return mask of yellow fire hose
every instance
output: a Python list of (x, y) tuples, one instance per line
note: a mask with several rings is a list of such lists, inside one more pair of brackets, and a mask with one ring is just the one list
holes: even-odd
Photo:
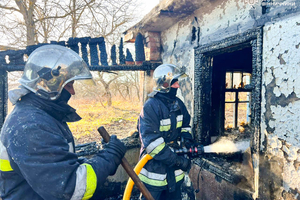
[[(141, 170), (147, 162), (153, 158), (153, 157), (148, 154), (147, 154), (142, 157), (142, 158), (137, 164), (134, 169), (134, 171), (138, 176)], [(129, 179), (126, 186), (123, 197), (123, 200), (130, 200), (131, 193), (134, 185), (134, 181), (129, 177)]]
[[(153, 159), (153, 157), (148, 154), (145, 154), (140, 160), (135, 167), (133, 171), (137, 174), (135, 175), (139, 175), (140, 172), (144, 166), (149, 160)], [(188, 149), (185, 148), (183, 149), (176, 150), (175, 153), (180, 154), (184, 154), (193, 153), (202, 154), (204, 151), (203, 146), (199, 147), (196, 147)], [(131, 194), (134, 184), (135, 184), (133, 180), (129, 177), (124, 193), (123, 198), (123, 200), (130, 200)]]
[[(132, 178), (138, 188), (145, 197), (148, 200), (154, 200), (154, 199), (151, 194), (140, 179), (139, 179), (137, 175), (133, 170), (129, 164), (125, 157), (123, 157), (121, 163), (121, 164), (129, 176), (131, 178)], [(98, 131), (103, 138), (105, 142), (109, 142), (110, 140), (110, 136), (106, 130), (103, 126), (102, 126), (98, 128)]]

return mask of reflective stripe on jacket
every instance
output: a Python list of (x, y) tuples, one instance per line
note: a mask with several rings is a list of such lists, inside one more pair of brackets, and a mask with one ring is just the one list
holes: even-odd
[[(139, 118), (138, 128), (142, 145), (141, 150), (141, 155), (145, 152), (152, 156), (154, 158), (148, 162), (140, 172), (139, 177), (143, 182), (153, 186), (162, 187), (167, 186), (170, 180), (167, 180), (167, 173), (168, 169), (174, 167), (177, 155), (171, 149), (168, 144), (171, 143), (176, 143), (180, 140), (181, 132), (191, 132), (190, 121), (190, 116), (183, 102), (178, 98), (175, 100), (167, 99), (158, 92), (153, 98), (149, 98), (145, 103)], [(184, 178), (184, 174), (181, 169), (174, 170), (176, 183)], [(179, 108), (175, 111), (171, 111), (175, 103)]]
[(1, 132), (0, 153), (0, 195), (3, 200), (9, 199), (36, 200), (42, 199), (61, 200), (70, 199), (74, 200), (83, 199), (88, 199), (94, 196), (97, 189), (105, 180), (111, 170), (110, 169), (115, 167), (114, 160), (104, 155), (105, 151), (100, 155), (88, 160), (86, 159), (83, 163), (74, 152), (74, 140), (71, 132), (66, 123), (58, 120), (46, 112), (43, 107), (45, 102), (41, 102), (38, 106), (33, 92), (31, 96), (24, 97), (16, 105), (13, 111), (7, 118), (4, 124)]

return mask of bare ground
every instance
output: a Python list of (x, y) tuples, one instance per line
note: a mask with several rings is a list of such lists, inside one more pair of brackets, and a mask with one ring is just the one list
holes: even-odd
[[(136, 131), (137, 131), (137, 122), (129, 121), (125, 120), (121, 120), (112, 123), (108, 125), (105, 125), (103, 126), (107, 131), (110, 135), (118, 135), (116, 136), (120, 139), (125, 138), (131, 135)], [(97, 130), (98, 127), (95, 127), (95, 132), (94, 130), (91, 134), (82, 137), (76, 141), (76, 144), (82, 144), (86, 143), (95, 142), (99, 143), (100, 142), (102, 137), (100, 135)]]

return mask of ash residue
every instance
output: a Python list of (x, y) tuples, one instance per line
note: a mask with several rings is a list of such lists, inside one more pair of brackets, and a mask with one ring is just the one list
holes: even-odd
[(126, 145), (127, 149), (129, 149), (136, 148), (141, 146), (141, 143), (139, 137), (139, 133), (137, 132), (135, 132), (131, 134), (132, 135), (126, 138), (121, 139), (122, 142)]

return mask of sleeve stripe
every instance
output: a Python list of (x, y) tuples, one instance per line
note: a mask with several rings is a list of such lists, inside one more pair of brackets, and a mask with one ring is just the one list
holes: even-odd
[(82, 164), (85, 165), (87, 169), (87, 180), (86, 182), (87, 188), (83, 198), (82, 198), (83, 200), (88, 199), (92, 197), (96, 189), (97, 185), (97, 177), (94, 170), (93, 170), (92, 166), (86, 163)]
[(183, 121), (183, 115), (179, 115), (176, 117), (177, 121)]
[(0, 140), (0, 159), (9, 160), (9, 155), (8, 157), (7, 151), (5, 147)]
[(189, 127), (184, 127), (186, 128), (182, 128), (181, 131), (182, 132), (191, 132), (191, 128)]
[(1, 141), (0, 142), (0, 170), (3, 171), (13, 171), (13, 170), (10, 164), (9, 157), (6, 150), (5, 146), (3, 145)]
[(3, 171), (7, 171), (5, 172), (9, 171), (13, 171), (13, 170), (10, 164), (9, 160), (0, 159), (0, 170)]
[(97, 183), (97, 178), (95, 173), (91, 165), (85, 163), (81, 165), (80, 165), (77, 170), (76, 173), (76, 184), (74, 192), (72, 196), (71, 200), (84, 199), (88, 199), (92, 197), (96, 189)]
[(165, 143), (163, 143), (161, 144), (154, 149), (149, 155), (153, 157), (159, 153), (165, 146)]
[(159, 146), (159, 145), (164, 143), (164, 139), (161, 137), (158, 138), (149, 144), (146, 149), (147, 153), (150, 154), (155, 148)]
[(177, 121), (176, 128), (178, 128), (182, 127), (182, 121), (178, 122)]
[(176, 118), (177, 121), (176, 128), (178, 128), (182, 127), (183, 119), (183, 115), (178, 115)]

